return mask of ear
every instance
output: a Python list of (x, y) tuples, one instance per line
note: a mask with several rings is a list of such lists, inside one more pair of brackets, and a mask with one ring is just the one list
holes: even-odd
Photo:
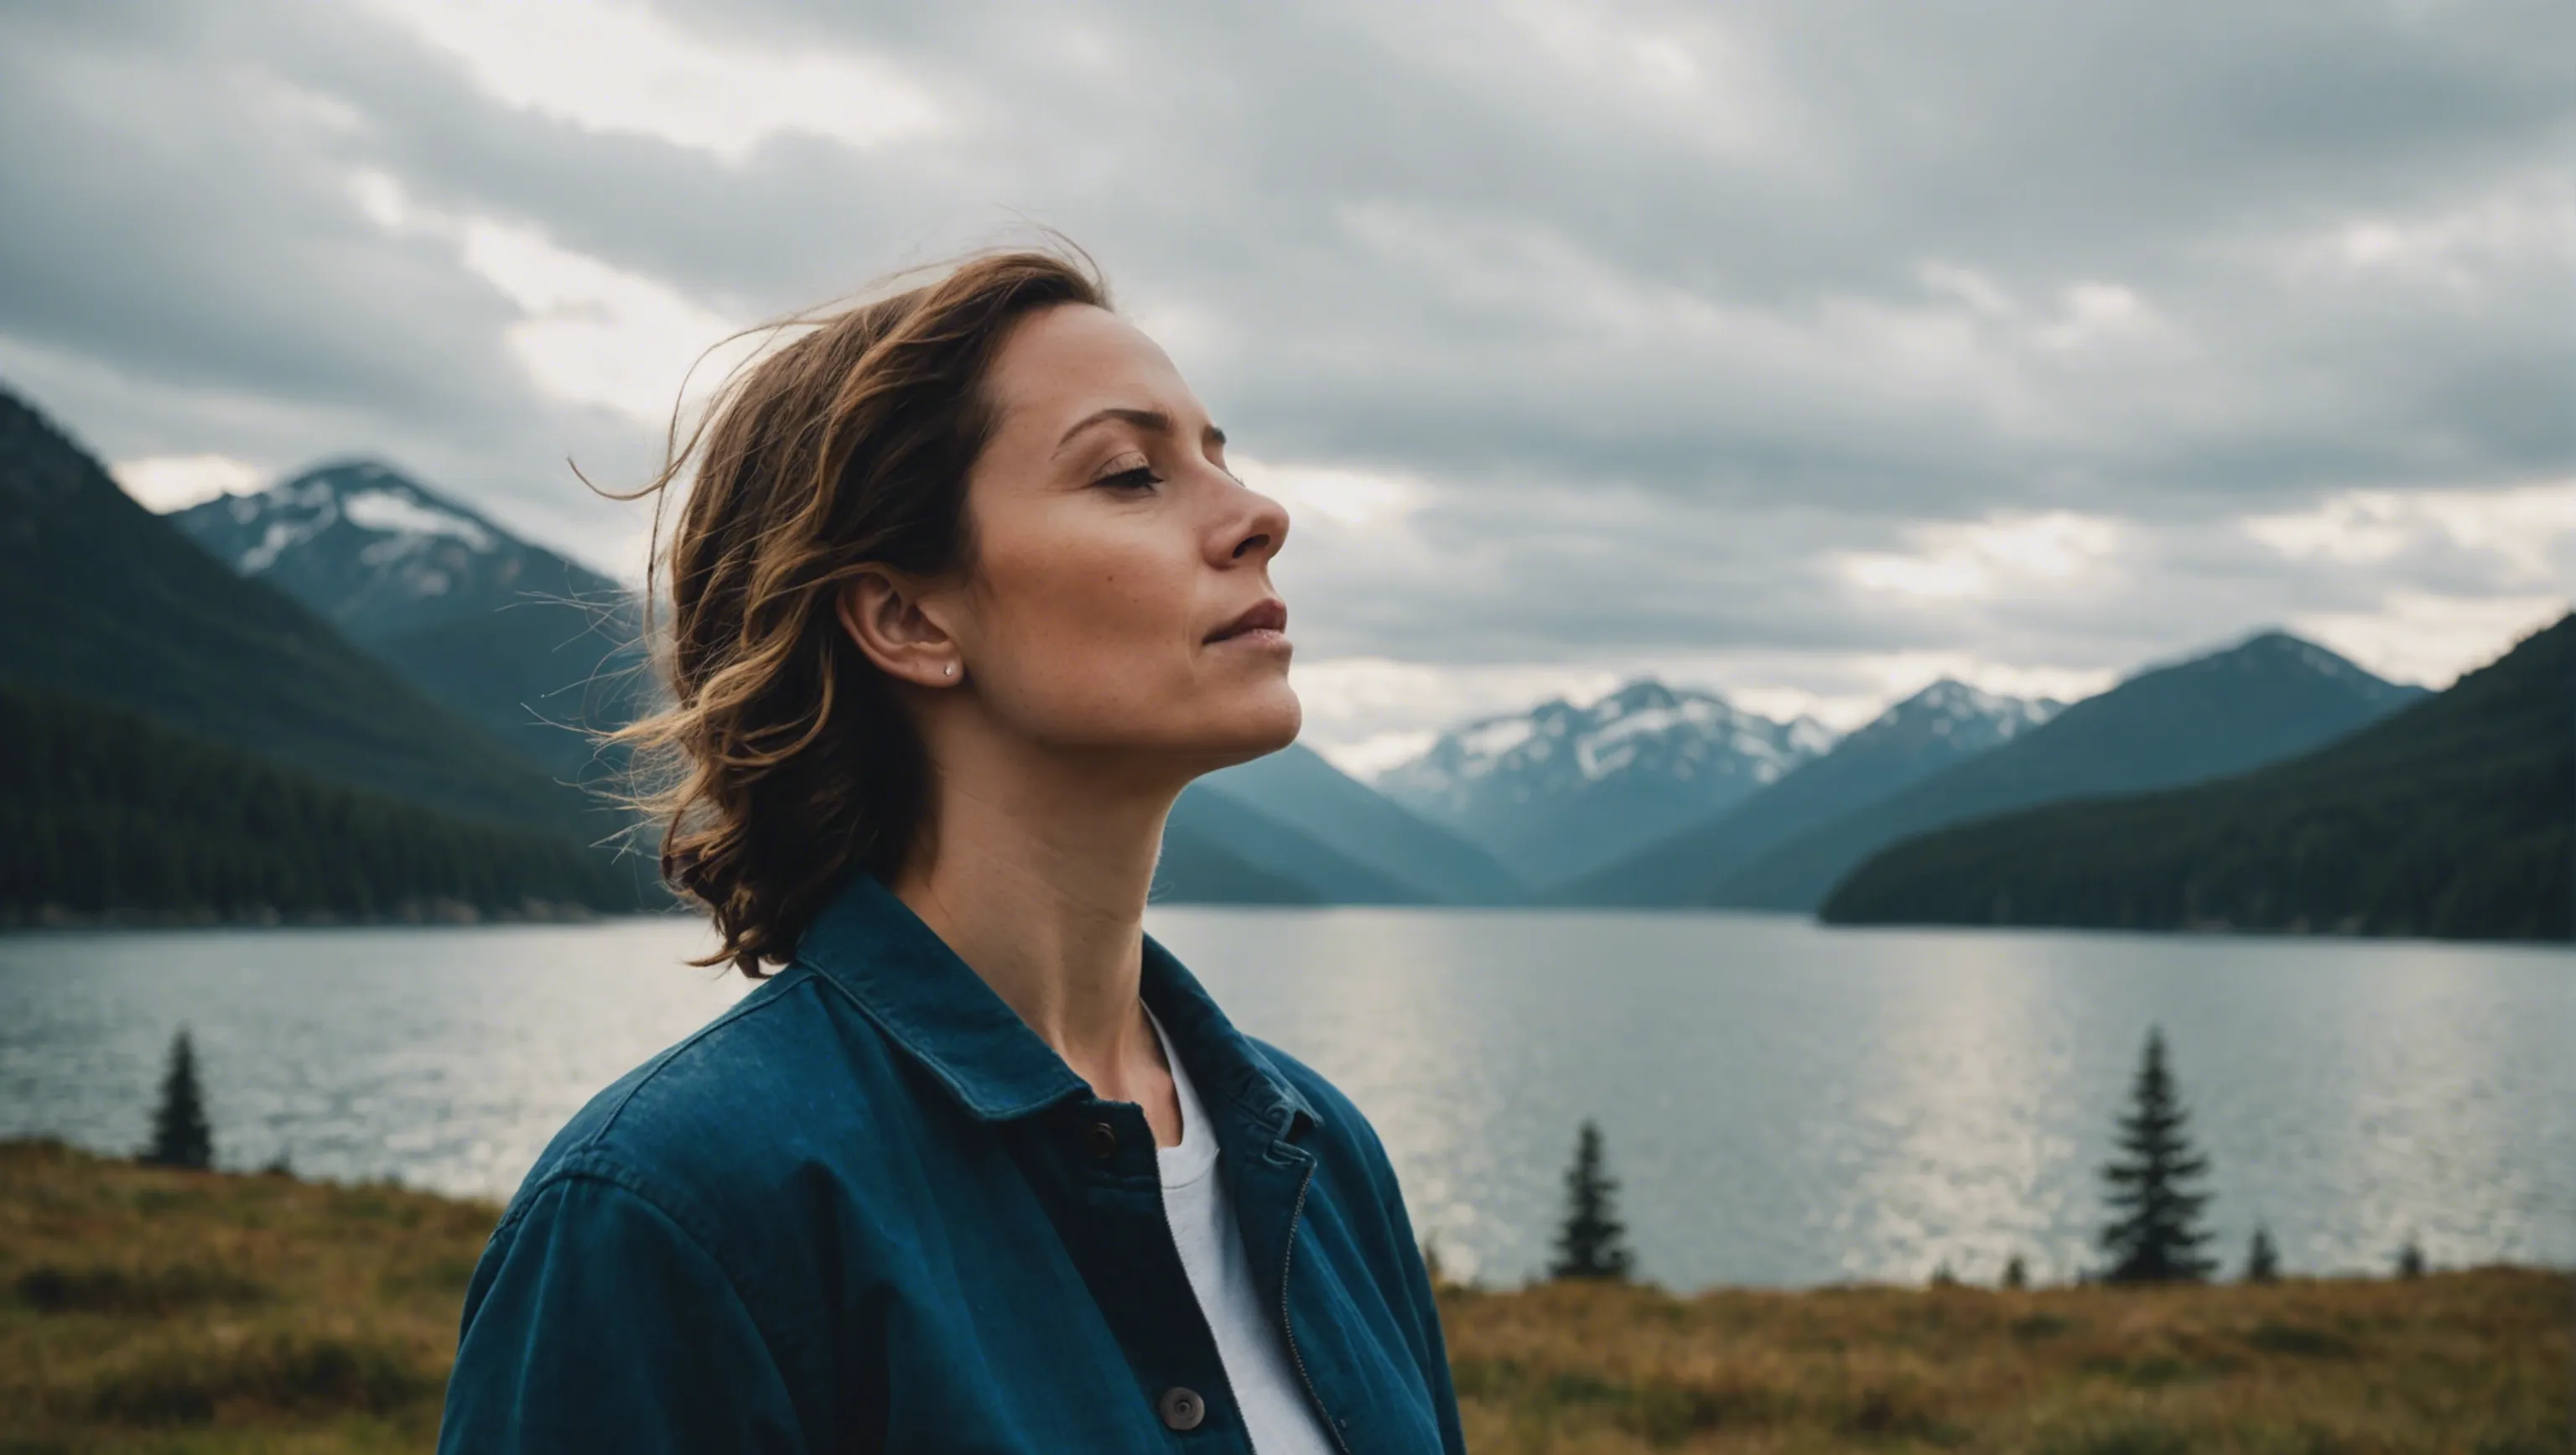
[(941, 623), (947, 606), (925, 583), (887, 568), (870, 566), (842, 584), (835, 597), (836, 614), (843, 629), (878, 668), (899, 680), (931, 688), (953, 686), (963, 681), (965, 670), (957, 643)]

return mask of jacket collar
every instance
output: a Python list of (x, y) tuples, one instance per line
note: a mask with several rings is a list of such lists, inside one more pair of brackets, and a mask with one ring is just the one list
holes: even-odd
[[(853, 869), (800, 939), (795, 959), (847, 993), (895, 1042), (924, 1066), (973, 1116), (986, 1121), (1013, 1119), (1092, 1092), (1090, 1088), (1039, 1035), (892, 890), (864, 868)], [(1220, 1092), (1275, 1134), (1292, 1137), (1321, 1121), (1313, 1106), (1260, 1048), (1234, 1027), (1179, 959), (1149, 933), (1144, 934), (1140, 992), (1180, 1052), (1204, 1098)]]

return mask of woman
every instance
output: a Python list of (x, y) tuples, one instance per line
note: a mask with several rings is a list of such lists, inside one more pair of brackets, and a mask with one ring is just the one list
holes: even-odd
[(603, 1090), (554, 1139), (511, 1202), (472, 1276), (439, 1444), (444, 1451), (1461, 1451), (1437, 1309), (1388, 1158), (1359, 1110), (1301, 1061), (1239, 1032), (1141, 921), (1167, 811), (1191, 778), (1287, 746), (1300, 728), (1283, 607), (1267, 579), (1289, 517), (1225, 469), (1224, 438), (1160, 349), (1115, 313), (1086, 269), (1045, 253), (982, 255), (919, 288), (832, 316), (736, 378), (654, 488), (697, 468), (669, 553), (671, 711), (618, 735), (675, 760), (675, 785), (649, 801), (665, 823), (665, 877), (709, 908), (727, 960), (762, 983), (722, 1017)]

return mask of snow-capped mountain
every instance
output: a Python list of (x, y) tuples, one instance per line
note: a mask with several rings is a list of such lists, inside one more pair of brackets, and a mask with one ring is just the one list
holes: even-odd
[(1921, 752), (1938, 744), (1937, 756), (1944, 763), (1995, 748), (2054, 717), (2066, 705), (2052, 699), (2023, 699), (1988, 692), (1944, 678), (1892, 707), (1845, 739), (1842, 748)]
[(613, 601), (623, 592), (605, 577), (509, 534), (484, 516), (378, 462), (359, 460), (318, 466), (257, 494), (222, 497), (176, 512), (168, 519), (239, 573), (266, 581), (318, 610), (358, 641), (373, 642), (498, 609), (533, 594)]
[(1558, 899), (1576, 904), (1692, 905), (1721, 879), (1789, 838), (1854, 812), (1967, 759), (1984, 755), (2056, 716), (2062, 704), (2000, 696), (1945, 679), (1898, 703), (1803, 768), (1721, 812), (1655, 841), (1561, 888)]
[(634, 602), (619, 584), (544, 547), (519, 539), (476, 511), (376, 461), (350, 460), (311, 469), (258, 494), (220, 497), (167, 516), (187, 536), (242, 575), (265, 581), (322, 615), (352, 639), (559, 776), (590, 778), (602, 770), (587, 740), (560, 723), (614, 726), (633, 719), (646, 679), (638, 670)]
[(1568, 879), (1687, 824), (1720, 811), (1831, 748), (1836, 735), (1810, 718), (1781, 723), (1739, 709), (1714, 694), (1672, 688), (1652, 679), (1639, 679), (1586, 706), (1555, 698), (1526, 712), (1479, 719), (1444, 733), (1426, 753), (1379, 776), (1374, 785), (1409, 808), (1461, 832), (1537, 884)]

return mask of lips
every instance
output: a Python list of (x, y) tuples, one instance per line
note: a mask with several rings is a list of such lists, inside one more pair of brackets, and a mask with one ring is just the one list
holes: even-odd
[(1257, 630), (1284, 631), (1287, 615), (1284, 603), (1276, 598), (1264, 598), (1205, 640), (1212, 643)]

